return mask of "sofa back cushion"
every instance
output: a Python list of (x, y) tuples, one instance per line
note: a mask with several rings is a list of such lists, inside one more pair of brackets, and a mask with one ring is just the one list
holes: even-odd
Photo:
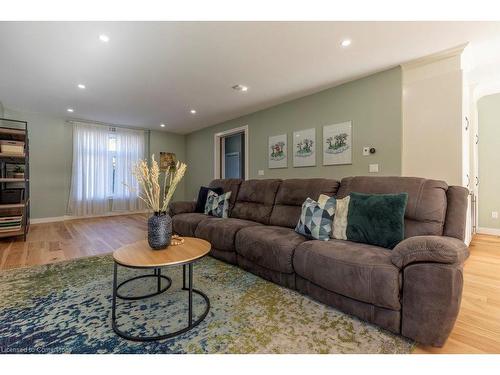
[(411, 177), (378, 177), (361, 176), (357, 177), (348, 177), (341, 180), (340, 186), (338, 191), (337, 198), (343, 198), (353, 192), (373, 194), (392, 194), (404, 192), (408, 193), (408, 200), (405, 212), (405, 238), (421, 235), (442, 235), (446, 216), (447, 204), (447, 194), (448, 185), (442, 181)]
[(232, 192), (229, 200), (229, 215), (233, 208), (239, 191), (240, 186), (243, 181), (242, 179), (215, 179), (210, 182), (209, 187), (212, 188), (222, 188), (223, 193)]
[(236, 200), (234, 207), (230, 214), (231, 217), (241, 219), (253, 221), (268, 225), (275, 199), (281, 180), (277, 179), (265, 179), (263, 180), (247, 180), (242, 182)]
[(291, 179), (283, 180), (276, 195), (275, 205), (270, 218), (270, 225), (287, 227), (291, 228), (295, 228), (301, 214), (301, 206), (308, 197), (316, 201), (322, 193), (329, 196), (334, 196), (337, 192), (339, 186), (339, 182), (333, 179), (313, 178), (311, 179)]

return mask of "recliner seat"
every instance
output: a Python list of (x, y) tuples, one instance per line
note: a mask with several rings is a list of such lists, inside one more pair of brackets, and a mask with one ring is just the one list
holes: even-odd
[(362, 243), (355, 243), (334, 239), (329, 241), (308, 241), (303, 243), (296, 248), (293, 263), (296, 274), (320, 287), (344, 296), (385, 308), (396, 310), (401, 308), (400, 299), (401, 277), (400, 269), (390, 262), (391, 251), (387, 249)]

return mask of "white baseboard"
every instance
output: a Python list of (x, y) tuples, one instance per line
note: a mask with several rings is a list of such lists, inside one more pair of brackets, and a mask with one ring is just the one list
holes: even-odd
[(30, 220), (30, 224), (37, 224), (44, 223), (57, 222), (67, 220), (66, 217), (67, 216), (58, 216), (60, 217), (55, 217), (37, 218), (31, 218)]
[(485, 234), (492, 235), (500, 236), (500, 229), (494, 228), (478, 227), (477, 232), (477, 233), (481, 234)]
[(110, 212), (105, 214), (99, 215), (83, 216), (63, 215), (65, 216), (52, 217), (38, 218), (30, 219), (30, 223), (33, 224), (47, 223), (65, 221), (69, 220), (84, 219), (96, 218), (103, 217), (114, 216), (127, 215), (131, 214), (146, 213), (150, 211), (146, 210), (140, 210), (138, 211), (116, 212)]

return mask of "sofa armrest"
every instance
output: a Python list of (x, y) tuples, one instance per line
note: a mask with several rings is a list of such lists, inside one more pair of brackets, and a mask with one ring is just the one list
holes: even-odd
[(415, 236), (406, 239), (398, 244), (393, 250), (391, 256), (392, 263), (399, 268), (403, 268), (412, 263), (423, 262), (451, 264), (461, 264), (469, 257), (469, 251), (467, 245), (462, 241), (453, 237), (439, 236)]
[(195, 212), (196, 205), (196, 201), (178, 201), (176, 202), (171, 202), (169, 205), (169, 214), (170, 216), (174, 216), (183, 213), (191, 213)]

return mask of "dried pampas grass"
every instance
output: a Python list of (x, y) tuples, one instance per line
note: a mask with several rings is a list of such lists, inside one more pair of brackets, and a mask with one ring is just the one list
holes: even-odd
[(139, 191), (125, 184), (130, 191), (135, 192), (140, 199), (145, 202), (146, 206), (155, 212), (166, 212), (169, 204), (177, 187), (178, 183), (182, 180), (187, 168), (186, 164), (179, 161), (176, 164), (175, 168), (170, 168), (164, 174), (163, 189), (160, 184), (160, 167), (152, 154), (152, 160), (150, 168), (146, 160), (140, 160), (133, 168), (132, 173), (138, 182), (141, 191)]

